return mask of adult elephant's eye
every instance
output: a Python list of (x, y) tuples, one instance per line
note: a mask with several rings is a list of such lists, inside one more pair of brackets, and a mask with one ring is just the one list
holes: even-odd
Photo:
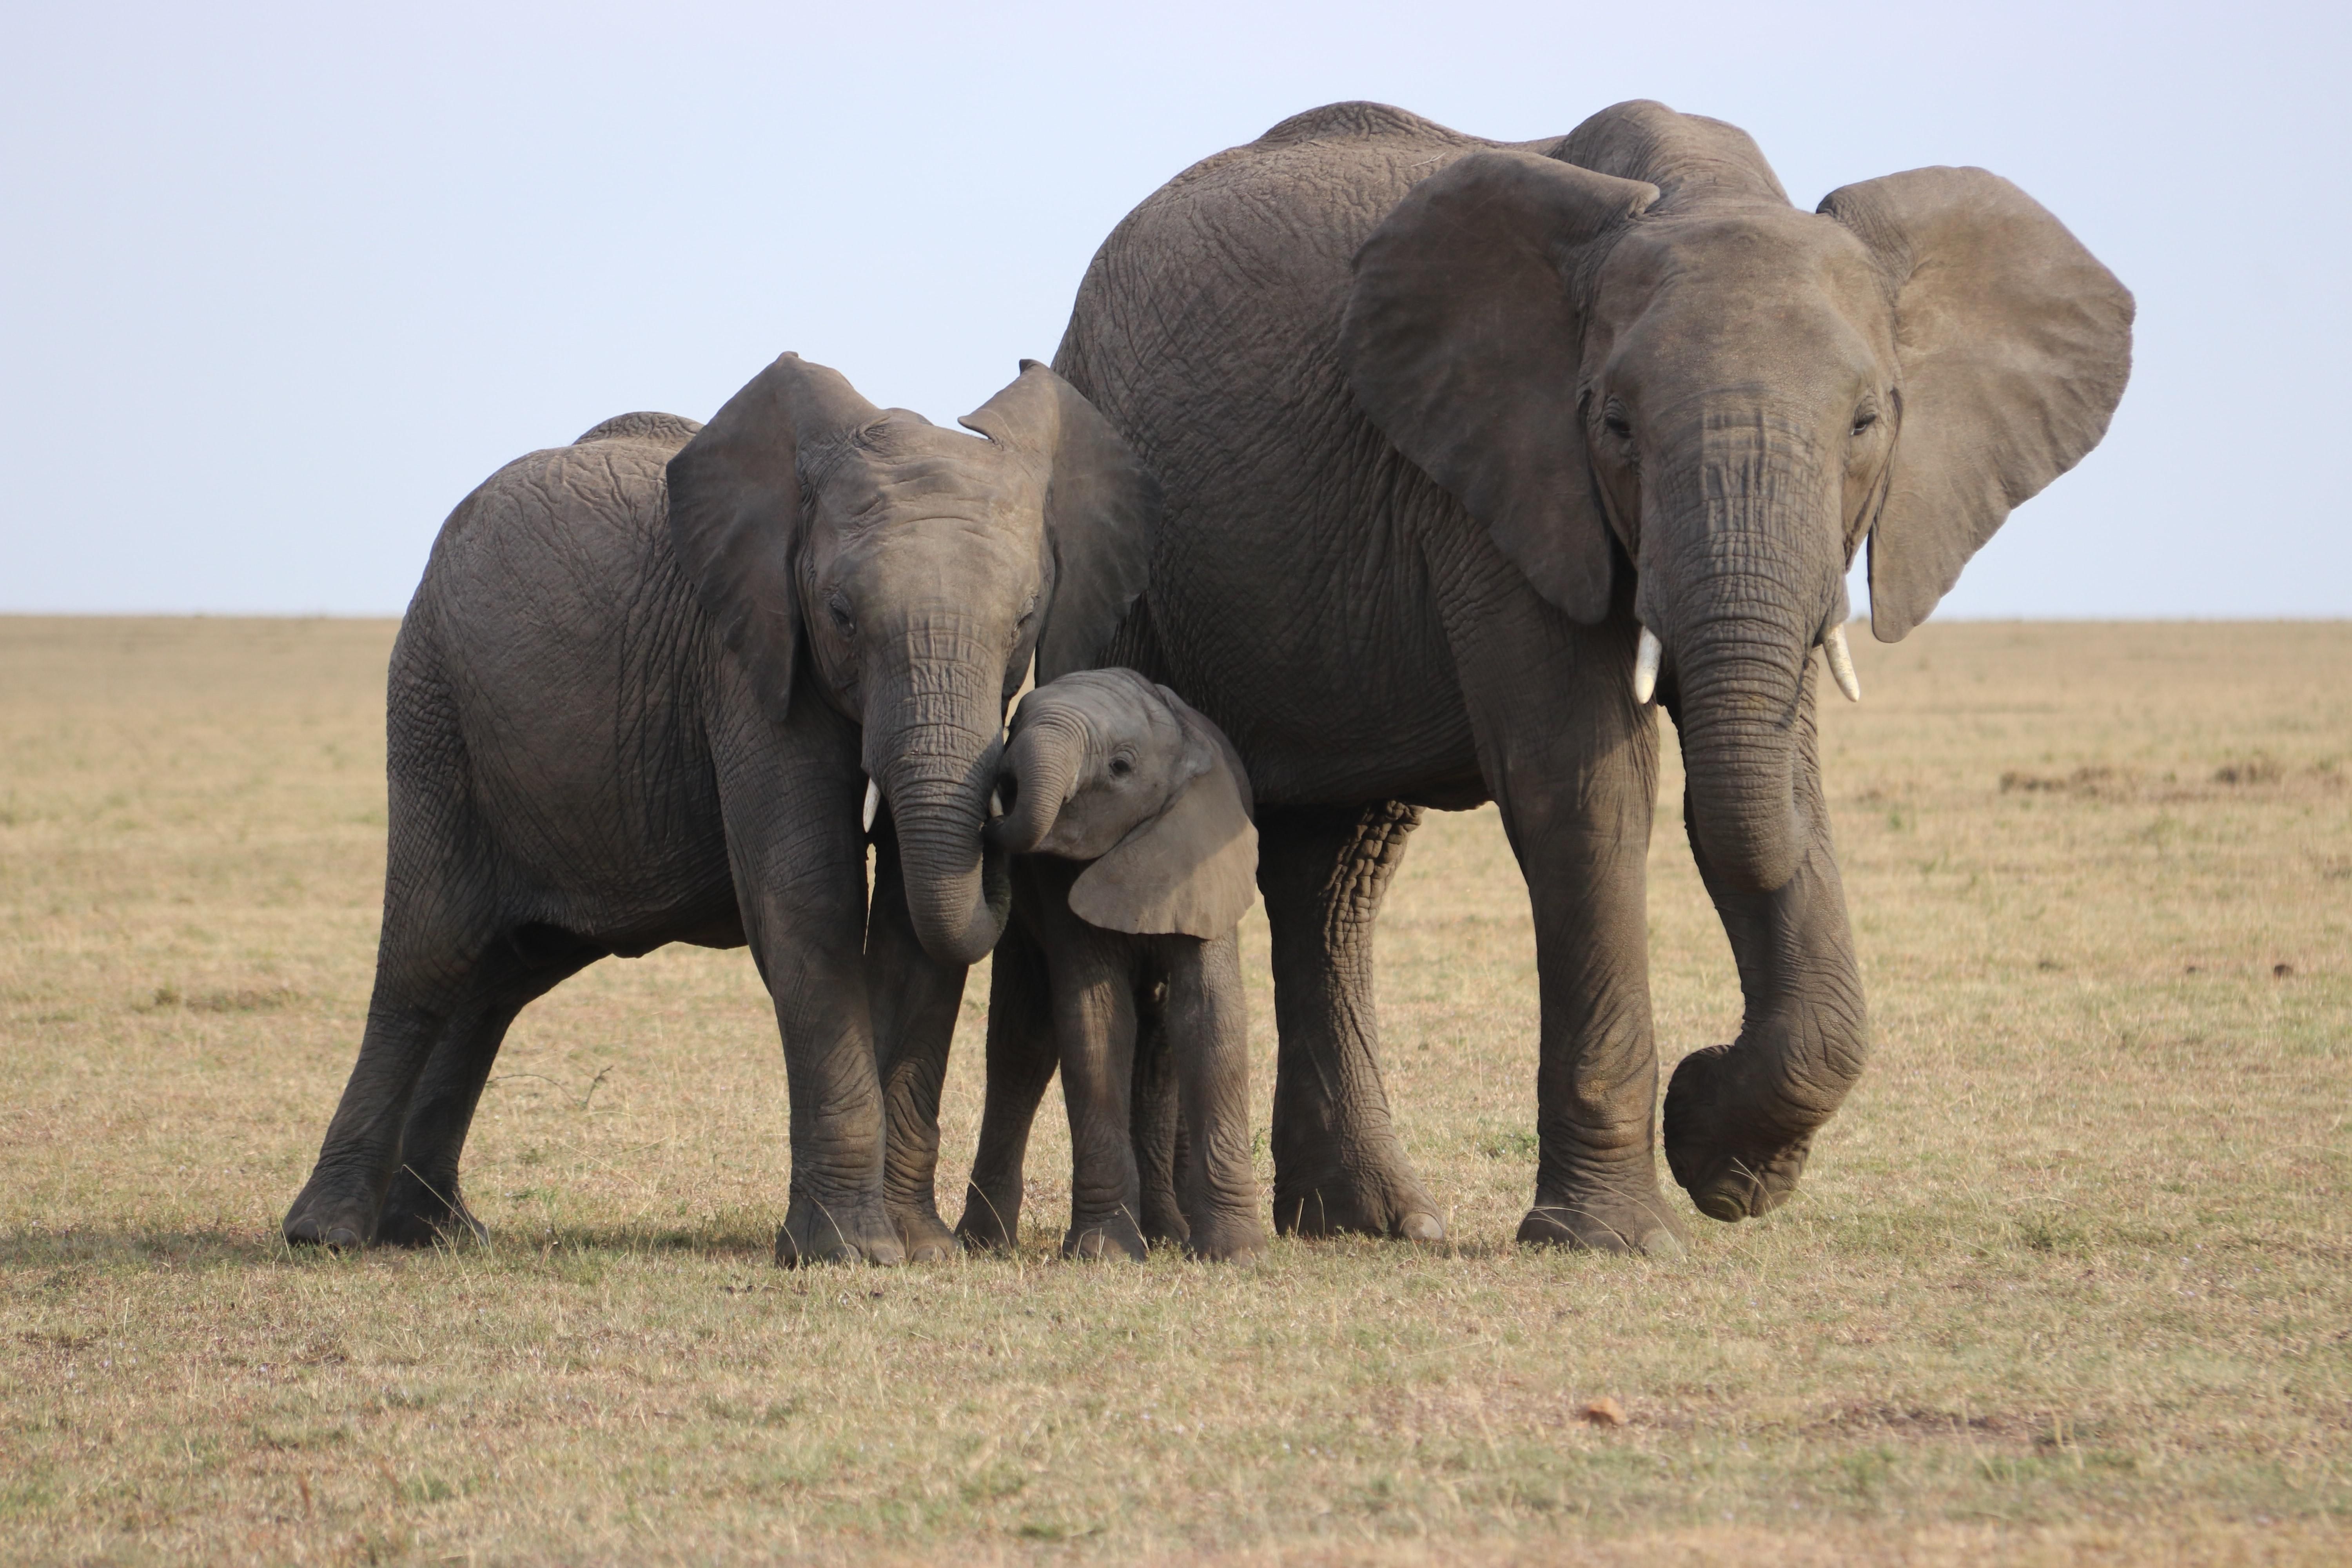
[(1856, 415), (1852, 425), (1850, 435), (1857, 437), (1863, 436), (1877, 423), (1879, 416), (1874, 409), (1864, 409)]
[(1630, 420), (1622, 406), (1612, 402), (1604, 411), (1603, 419), (1604, 427), (1614, 437), (1622, 440), (1630, 438), (1633, 433)]
[(845, 638), (854, 638), (856, 635), (856, 622), (845, 597), (836, 592), (826, 599), (828, 615), (837, 633)]

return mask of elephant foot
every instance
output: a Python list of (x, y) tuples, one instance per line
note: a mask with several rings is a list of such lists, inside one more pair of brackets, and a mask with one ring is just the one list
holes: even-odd
[(373, 1239), (375, 1244), (423, 1248), (466, 1239), (486, 1245), (490, 1238), (487, 1227), (471, 1213), (454, 1180), (443, 1184), (427, 1184), (404, 1168), (395, 1178), (376, 1221)]
[(950, 1230), (938, 1214), (935, 1205), (927, 1199), (919, 1203), (890, 1205), (891, 1220), (908, 1263), (935, 1263), (948, 1260), (961, 1252), (962, 1246), (956, 1232)]
[(1099, 1220), (1074, 1220), (1063, 1241), (1062, 1250), (1064, 1257), (1091, 1261), (1121, 1258), (1141, 1261), (1147, 1257), (1147, 1244), (1133, 1216), (1123, 1210)]
[(794, 1197), (776, 1237), (775, 1260), (779, 1267), (866, 1263), (894, 1267), (907, 1261), (907, 1249), (878, 1201), (828, 1203), (811, 1197)]
[(1677, 1066), (1669, 1084), (1663, 1114), (1663, 1141), (1671, 1172), (1702, 1213), (1727, 1223), (1760, 1215), (1782, 1205), (1796, 1190), (1810, 1148), (1811, 1130), (1792, 1134), (1777, 1127), (1760, 1111), (1759, 1096), (1742, 1083), (1737, 1047), (1718, 1044), (1690, 1054)]
[(1171, 1245), (1186, 1243), (1190, 1239), (1191, 1226), (1172, 1193), (1162, 1193), (1147, 1190), (1142, 1196), (1140, 1231), (1147, 1243)]
[(1309, 1173), (1291, 1175), (1278, 1169), (1274, 1207), (1276, 1228), (1282, 1233), (1310, 1237), (1357, 1234), (1428, 1243), (1442, 1242), (1446, 1230), (1433, 1199), (1398, 1152), (1382, 1160), (1349, 1163)]
[(1209, 1214), (1192, 1226), (1183, 1242), (1186, 1255), (1199, 1260), (1245, 1265), (1255, 1261), (1265, 1250), (1268, 1237), (1255, 1214)]
[(1594, 1191), (1538, 1198), (1520, 1225), (1515, 1239), (1523, 1246), (1549, 1246), (1601, 1252), (1639, 1254), (1655, 1258), (1681, 1258), (1687, 1253), (1687, 1237), (1654, 1185), (1645, 1194)]
[(1017, 1241), (1020, 1197), (1017, 1192), (1007, 1194), (992, 1193), (976, 1184), (968, 1184), (964, 1208), (954, 1231), (966, 1250), (1002, 1250), (1013, 1248)]
[(356, 1253), (363, 1249), (375, 1232), (377, 1205), (371, 1196), (338, 1187), (315, 1173), (283, 1219), (281, 1232), (289, 1246), (318, 1246), (335, 1253)]

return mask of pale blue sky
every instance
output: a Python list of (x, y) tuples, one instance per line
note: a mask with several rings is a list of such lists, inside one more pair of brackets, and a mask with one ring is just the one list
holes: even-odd
[(2332, 461), (2347, 439), (2352, 62), (2340, 6), (2263, 5), (1370, 4), (626, 6), (18, 6), (0, 65), (0, 610), (397, 613), (447, 509), (502, 461), (634, 407), (703, 416), (783, 348), (840, 367), (869, 397), (946, 420), (983, 402), (1024, 356), (1050, 356), (1092, 248), (1131, 205), (1188, 163), (1326, 100), (1376, 98), (1489, 137), (1554, 135), (1611, 101), (1642, 95), (1751, 131), (1803, 205), (1839, 184), (1927, 163), (1979, 163), (2012, 178), (2057, 213), (2139, 296), (2137, 370), (2106, 444), (2009, 523), (1944, 606), (1965, 616), (2338, 616), (2352, 614), (2352, 518)]

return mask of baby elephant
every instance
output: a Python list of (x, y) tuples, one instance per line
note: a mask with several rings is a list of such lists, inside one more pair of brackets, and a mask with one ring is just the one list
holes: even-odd
[(1225, 736), (1171, 692), (1129, 669), (1067, 674), (1025, 697), (1014, 717), (997, 779), (1003, 815), (989, 829), (1013, 858), (1014, 914), (993, 960), (986, 1101), (981, 1143), (960, 1232), (971, 1245), (1007, 1245), (1016, 1234), (1024, 1151), (1037, 1102), (1058, 1060), (1071, 1123), (1075, 1171), (1066, 1255), (1143, 1257), (1147, 1239), (1182, 1239), (1195, 1257), (1247, 1261), (1264, 1249), (1248, 1127), (1246, 1028), (1234, 927), (1253, 899), (1257, 843), (1245, 773)]

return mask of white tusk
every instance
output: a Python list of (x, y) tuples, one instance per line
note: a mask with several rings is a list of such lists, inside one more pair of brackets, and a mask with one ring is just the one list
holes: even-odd
[(1659, 640), (1645, 626), (1641, 631), (1633, 679), (1633, 689), (1637, 703), (1647, 705), (1653, 699), (1663, 650)]
[(881, 803), (881, 793), (877, 783), (868, 777), (861, 814), (861, 831), (871, 832)]
[(1824, 637), (1822, 646), (1829, 668), (1841, 691), (1849, 701), (1858, 702), (1862, 698), (1843, 626), (1840, 625), (1831, 629)]
[(998, 790), (992, 788), (988, 804), (989, 814), (992, 818), (1000, 817), (1006, 814)]

